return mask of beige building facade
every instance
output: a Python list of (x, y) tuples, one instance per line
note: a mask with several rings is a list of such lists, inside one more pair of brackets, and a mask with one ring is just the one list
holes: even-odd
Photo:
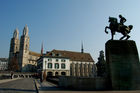
[(19, 32), (17, 28), (16, 29), (13, 34), (13, 36), (11, 40), (10, 46), (9, 57), (9, 62), (11, 62), (11, 60), (15, 55), (17, 59), (18, 60), (18, 64), (21, 72), (34, 72), (36, 71), (37, 61), (36, 61), (40, 56), (40, 54), (35, 52), (30, 51), (29, 49), (29, 45), (30, 39), (28, 34), (29, 30), (26, 24), (23, 30), (23, 33), (20, 39), (19, 38)]

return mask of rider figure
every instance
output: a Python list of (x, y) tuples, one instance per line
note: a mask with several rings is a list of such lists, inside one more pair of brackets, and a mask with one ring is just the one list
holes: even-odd
[(122, 15), (119, 15), (120, 21), (119, 25), (118, 30), (123, 30), (127, 27), (123, 24), (127, 21), (126, 20)]
[(120, 21), (120, 25), (125, 25), (123, 24), (127, 21), (126, 20), (122, 15), (119, 15)]

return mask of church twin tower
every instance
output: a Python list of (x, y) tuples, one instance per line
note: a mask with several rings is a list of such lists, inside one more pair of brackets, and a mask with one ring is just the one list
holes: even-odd
[(9, 55), (9, 63), (12, 59), (12, 58), (16, 57), (17, 59), (20, 70), (21, 71), (25, 72), (27, 69), (26, 64), (29, 64), (27, 63), (29, 58), (28, 59), (29, 55), (29, 38), (28, 33), (29, 31), (27, 26), (26, 24), (23, 30), (23, 33), (19, 41), (19, 32), (17, 28), (16, 29), (13, 34), (13, 36), (11, 40), (10, 48)]

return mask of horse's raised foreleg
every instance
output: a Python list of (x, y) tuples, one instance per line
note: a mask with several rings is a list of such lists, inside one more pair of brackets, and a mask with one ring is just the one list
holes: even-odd
[(107, 25), (105, 28), (105, 33), (107, 33), (108, 35), (107, 29), (109, 29), (109, 27)]

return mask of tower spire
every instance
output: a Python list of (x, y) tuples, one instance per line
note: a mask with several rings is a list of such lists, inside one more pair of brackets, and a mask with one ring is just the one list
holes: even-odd
[(23, 34), (24, 36), (28, 36), (29, 29), (28, 28), (27, 24), (26, 24), (23, 30)]
[(43, 55), (43, 43), (42, 41), (41, 50), (41, 55)]
[(83, 41), (81, 44), (81, 53), (84, 53), (83, 45)]
[(19, 36), (19, 33), (18, 28), (16, 28), (13, 34), (13, 38), (17, 38), (18, 40)]

